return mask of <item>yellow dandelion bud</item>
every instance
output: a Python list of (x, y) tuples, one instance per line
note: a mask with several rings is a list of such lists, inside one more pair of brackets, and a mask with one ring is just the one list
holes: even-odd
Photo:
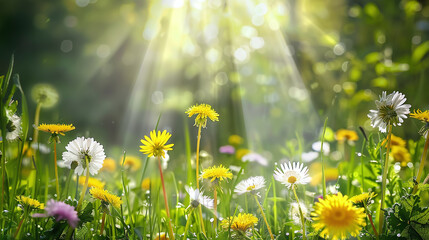
[(219, 115), (210, 105), (206, 104), (201, 104), (199, 105), (195, 105), (189, 108), (188, 109), (185, 113), (188, 114), (188, 117), (192, 117), (193, 115), (197, 115), (196, 117), (194, 126), (201, 126), (205, 129), (207, 122), (207, 118), (211, 119), (213, 121), (219, 121), (218, 116), (219, 118)]

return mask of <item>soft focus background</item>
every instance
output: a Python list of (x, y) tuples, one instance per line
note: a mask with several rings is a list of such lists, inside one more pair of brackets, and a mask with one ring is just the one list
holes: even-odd
[[(304, 151), (310, 150), (312, 142), (317, 141), (325, 118), (329, 117), (328, 126), (334, 131), (341, 128), (357, 129), (361, 125), (368, 131), (374, 131), (366, 114), (375, 106), (374, 101), (382, 91), (399, 91), (405, 94), (412, 108), (427, 109), (429, 101), (427, 74), (429, 43), (429, 5), (427, 1), (397, 0), (362, 1), (352, 0), (321, 1), (309, 0), (233, 1), (211, 0), (114, 1), (82, 0), (38, 1), (20, 0), (0, 2), (0, 71), (5, 75), (12, 53), (15, 57), (14, 73), (18, 73), (28, 99), (32, 88), (37, 83), (49, 83), (59, 90), (60, 101), (54, 108), (41, 110), (41, 123), (73, 123), (77, 129), (63, 139), (64, 144), (80, 135), (93, 137), (106, 146), (108, 154), (120, 155), (121, 150), (137, 152), (140, 138), (154, 128), (161, 113), (159, 128), (171, 130), (177, 148), (184, 148), (187, 128), (191, 130), (190, 136), (196, 136), (193, 119), (188, 119), (183, 112), (194, 103), (210, 103), (220, 115), (219, 123), (209, 123), (202, 139), (205, 150), (216, 156), (218, 146), (227, 144), (231, 133), (245, 137), (245, 146), (275, 160), (290, 153), (299, 146)], [(407, 127), (395, 128), (395, 134), (408, 139), (418, 139), (419, 122), (407, 120)], [(35, 103), (29, 100), (30, 117), (34, 115)]]

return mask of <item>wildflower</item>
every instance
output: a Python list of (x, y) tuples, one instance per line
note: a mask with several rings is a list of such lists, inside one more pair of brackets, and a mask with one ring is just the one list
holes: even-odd
[[(309, 172), (312, 177), (311, 178), (310, 184), (311, 186), (315, 186), (319, 185), (322, 181), (321, 163), (319, 162), (314, 162), (310, 167)], [(338, 170), (338, 168), (326, 167), (325, 168), (325, 176), (326, 182), (332, 181), (336, 181), (337, 180), (339, 175)]]
[[(321, 145), (322, 147), (321, 141), (317, 141), (312, 144), (312, 149), (317, 152), (321, 152)], [(329, 143), (325, 142), (323, 144), (323, 151), (324, 155), (328, 155), (330, 152), (330, 147)]]
[(75, 127), (71, 124), (41, 124), (38, 126), (38, 130), (50, 133), (55, 136), (59, 134), (60, 135), (64, 136), (65, 135), (64, 133), (75, 129)]
[(308, 214), (308, 210), (305, 205), (301, 203), (293, 202), (290, 206), (290, 215), (295, 224), (297, 225), (301, 224), (301, 218), (299, 210), (299, 206), (301, 208), (302, 214), (306, 217)]
[(243, 138), (238, 135), (232, 135), (230, 136), (229, 136), (228, 140), (229, 144), (236, 146), (242, 144), (243, 142)]
[(238, 149), (236, 152), (236, 159), (241, 160), (242, 160), (243, 157), (251, 152), (249, 149), (247, 149), (241, 148), (243, 149)]
[(219, 167), (214, 166), (210, 168), (205, 169), (202, 174), (201, 177), (204, 179), (211, 179), (211, 182), (215, 181), (221, 181), (225, 178), (226, 179), (227, 178), (232, 179), (232, 174), (233, 173), (229, 172), (229, 169), (222, 166), (223, 165), (218, 166)]
[(401, 165), (401, 167), (406, 167), (407, 163), (411, 162), (411, 156), (407, 148), (403, 147), (395, 146), (396, 147), (392, 147), (390, 155), (392, 156), (395, 162), (399, 162)]
[(245, 214), (239, 213), (238, 215), (239, 216), (229, 217), (221, 222), (221, 226), (225, 229), (229, 229), (230, 228), (235, 231), (238, 231), (245, 232), (249, 229), (254, 227), (258, 222), (258, 219), (252, 214)]
[(298, 184), (306, 184), (310, 182), (311, 178), (308, 174), (308, 168), (306, 167), (302, 164), (296, 162), (290, 163), (292, 162), (288, 162), (288, 164), (285, 163), (281, 165), (281, 169), (277, 168), (274, 172), (274, 178), (278, 181), (285, 185), (286, 187), (291, 188), (295, 185)]
[(106, 158), (103, 163), (103, 167), (99, 170), (102, 171), (114, 172), (116, 169), (116, 161), (114, 159), (110, 158)]
[[(76, 174), (81, 175), (85, 170), (85, 173), (88, 166), (89, 172), (93, 175), (97, 174), (101, 168), (106, 157), (103, 146), (92, 138), (85, 139), (84, 137), (79, 137), (67, 144), (66, 149), (67, 151), (62, 154), (64, 162), (70, 169), (72, 164), (73, 163), (77, 164), (75, 171)], [(89, 162), (87, 167), (86, 162)]]
[[(88, 180), (88, 187), (100, 188), (103, 189), (105, 185), (105, 182), (103, 182), (95, 178), (89, 177)], [(84, 186), (86, 179), (86, 178), (87, 177), (83, 176), (79, 178), (79, 184), (83, 186)]]
[(311, 162), (316, 159), (319, 155), (319, 153), (317, 152), (312, 151), (308, 152), (303, 152), (301, 155), (302, 161), (305, 162)]
[(106, 190), (99, 188), (91, 188), (90, 191), (89, 191), (93, 198), (100, 200), (101, 200), (102, 203), (106, 205), (109, 204), (115, 207), (116, 208), (120, 208), (121, 203), (122, 205), (122, 200), (117, 196), (110, 193)]
[(141, 147), (140, 152), (142, 152), (150, 157), (154, 156), (157, 157), (165, 157), (165, 151), (170, 150), (172, 150), (172, 146), (174, 146), (174, 144), (170, 144), (166, 145), (167, 142), (170, 138), (171, 136), (172, 135), (165, 130), (161, 133), (159, 130), (157, 134), (154, 130), (150, 132), (150, 138), (146, 135), (144, 136), (145, 140), (141, 139), (141, 143), (144, 144), (139, 147)]
[(22, 196), (22, 195), (17, 197), (17, 200), (24, 208), (27, 207), (31, 209), (44, 209), (44, 204), (39, 202), (40, 201), (24, 196)]
[(365, 224), (365, 219), (364, 208), (360, 208), (353, 206), (352, 202), (349, 201), (348, 197), (338, 193), (338, 195), (330, 195), (325, 198), (327, 199), (321, 199), (314, 205), (315, 211), (311, 214), (314, 221), (313, 225), (316, 231), (320, 231), (320, 237), (329, 238), (334, 240), (339, 239), (346, 239), (348, 233), (353, 236), (357, 236), (362, 228)]
[[(396, 136), (392, 133), (391, 136), (391, 146), (392, 148), (396, 146), (401, 147), (405, 147), (406, 145), (406, 141), (400, 137)], [(382, 143), (380, 144), (383, 146), (387, 148), (387, 139), (384, 139)]]
[(155, 237), (155, 240), (169, 240), (169, 238), (168, 238), (166, 233), (165, 232), (161, 232), (156, 234), (158, 235)]
[(371, 119), (371, 126), (375, 128), (378, 127), (380, 132), (386, 132), (386, 128), (389, 123), (396, 127), (396, 125), (400, 126), (404, 120), (402, 120), (408, 117), (405, 115), (410, 113), (409, 107), (410, 109), (411, 105), (409, 104), (404, 104), (406, 100), (405, 95), (395, 91), (387, 96), (385, 91), (383, 91), (381, 97), (380, 95), (380, 100), (375, 101), (377, 108), (376, 110), (370, 110), (370, 112), (367, 116)]
[(355, 204), (355, 205), (364, 206), (368, 205), (369, 201), (370, 200), (376, 196), (377, 195), (373, 192), (369, 193), (364, 193), (354, 196), (350, 198), (349, 197), (349, 201)]
[(32, 215), (32, 217), (53, 217), (55, 218), (57, 222), (63, 220), (67, 220), (69, 225), (74, 228), (76, 227), (79, 220), (77, 213), (74, 208), (74, 207), (60, 201), (56, 201), (52, 199), (47, 202), (45, 209), (45, 214), (43, 214), (37, 213)]
[(240, 195), (246, 193), (255, 193), (257, 189), (258, 190), (265, 187), (265, 181), (264, 177), (260, 176), (255, 176), (257, 177), (251, 177), (247, 179), (243, 180), (236, 185), (234, 192), (235, 192)]
[(352, 130), (343, 129), (339, 129), (335, 134), (335, 139), (340, 142), (348, 141), (349, 142), (353, 142), (358, 140), (359, 138), (356, 132)]
[(214, 203), (213, 199), (203, 195), (203, 192), (199, 192), (201, 191), (197, 189), (193, 189), (192, 187), (185, 186), (185, 189), (188, 194), (189, 194), (190, 198), (190, 206), (193, 208), (197, 208), (200, 204), (204, 206), (209, 209), (213, 209), (214, 207)]
[(141, 166), (141, 161), (138, 157), (134, 156), (126, 156), (124, 161), (122, 156), (121, 160), (121, 164), (126, 167), (131, 169), (131, 171), (137, 171)]
[(233, 146), (229, 145), (224, 145), (226, 146), (222, 146), (219, 148), (219, 152), (221, 153), (228, 154), (234, 154), (235, 152), (235, 148)]
[(417, 119), (421, 121), (425, 124), (421, 129), (419, 132), (419, 133), (423, 135), (423, 134), (427, 133), (427, 132), (429, 128), (429, 111), (427, 110), (423, 112), (419, 109), (416, 110), (418, 111), (414, 110), (413, 113), (410, 113), (410, 117)]
[(428, 123), (429, 121), (429, 111), (427, 110), (426, 110), (423, 112), (419, 109), (416, 110), (418, 111), (414, 110), (413, 113), (410, 113), (410, 117), (417, 119), (423, 122), (424, 123)]
[(7, 120), (6, 127), (6, 140), (11, 141), (13, 141), (18, 140), (21, 134), (21, 118), (15, 114), (11, 113), (13, 112), (9, 110), (6, 110), (6, 116)]
[(142, 181), (141, 186), (141, 188), (144, 190), (150, 190), (151, 181), (150, 178), (146, 178)]
[(210, 105), (206, 104), (202, 104), (198, 105), (195, 105), (189, 108), (188, 109), (185, 113), (188, 114), (188, 117), (192, 117), (193, 115), (197, 115), (196, 117), (194, 126), (201, 126), (205, 129), (207, 122), (207, 118), (210, 118), (210, 120), (215, 121), (219, 121), (218, 116), (220, 115), (213, 109), (212, 109)]
[(250, 152), (242, 157), (242, 161), (245, 162), (256, 162), (263, 166), (267, 166), (268, 164), (268, 160), (264, 157), (261, 155), (257, 153)]
[(53, 86), (49, 84), (41, 83), (42, 84), (37, 84), (32, 88), (31, 93), (32, 98), (36, 103), (41, 104), (41, 106), (45, 108), (49, 108), (53, 107), (57, 103), (59, 96), (57, 91)]

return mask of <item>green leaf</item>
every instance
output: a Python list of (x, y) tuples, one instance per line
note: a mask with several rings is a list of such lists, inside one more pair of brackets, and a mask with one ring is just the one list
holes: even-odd
[(93, 204), (90, 202), (88, 202), (88, 203), (85, 207), (83, 211), (78, 216), (80, 221), (79, 222), (79, 227), (81, 227), (84, 223), (93, 221), (94, 218), (92, 214), (93, 208)]
[(414, 52), (412, 54), (412, 61), (416, 63), (420, 62), (420, 61), (426, 54), (429, 50), (429, 41), (426, 41), (415, 48)]
[(417, 195), (413, 195), (407, 194), (401, 198), (399, 202), (394, 204), (392, 207), (387, 210), (387, 218), (388, 228), (390, 229), (392, 234), (401, 236), (407, 239), (429, 239), (429, 208), (427, 207), (421, 208), (420, 203), (420, 197)]

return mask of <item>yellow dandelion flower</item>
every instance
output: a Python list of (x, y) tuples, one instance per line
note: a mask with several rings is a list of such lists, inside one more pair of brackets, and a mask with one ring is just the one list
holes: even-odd
[(174, 146), (174, 144), (170, 144), (166, 145), (167, 142), (170, 138), (171, 136), (172, 135), (165, 130), (161, 133), (159, 130), (157, 134), (154, 130), (150, 132), (150, 138), (146, 135), (144, 136), (145, 140), (141, 139), (141, 143), (142, 143), (140, 151), (144, 153), (144, 154), (148, 154), (148, 158), (153, 156), (158, 157), (165, 157), (165, 151), (172, 150), (172, 146)]
[(429, 111), (427, 110), (423, 112), (419, 109), (417, 109), (417, 112), (415, 109), (413, 113), (410, 113), (410, 117), (417, 119), (424, 122), (425, 123), (429, 123)]
[(236, 159), (241, 160), (242, 160), (242, 158), (246, 155), (251, 152), (249, 149), (247, 149), (241, 148), (243, 149), (238, 149), (236, 152), (235, 157), (236, 155)]
[[(395, 134), (391, 134), (391, 147), (398, 146), (405, 147), (406, 145), (406, 141), (403, 139), (399, 137), (394, 135)], [(382, 146), (387, 147), (387, 139), (385, 139), (384, 141), (383, 139)]]
[(340, 239), (346, 239), (348, 234), (353, 236), (357, 236), (362, 228), (365, 224), (365, 219), (364, 208), (359, 208), (355, 206), (349, 201), (348, 197), (338, 193), (338, 195), (330, 195), (325, 198), (327, 199), (320, 199), (314, 206), (315, 211), (311, 214), (314, 221), (313, 225), (316, 231), (321, 231), (319, 236), (335, 240)]
[(252, 214), (245, 214), (239, 213), (238, 215), (233, 217), (229, 217), (221, 222), (221, 226), (225, 229), (227, 229), (231, 228), (232, 230), (245, 232), (249, 229), (254, 227), (258, 222), (258, 218), (257, 218)]
[(159, 232), (155, 238), (155, 240), (169, 240), (169, 239), (166, 233), (164, 232), (160, 232), (160, 234)]
[(132, 156), (130, 155), (125, 157), (125, 161), (124, 161), (122, 156), (120, 163), (127, 168), (130, 168), (132, 172), (133, 171), (136, 171), (140, 169), (141, 165), (141, 159), (136, 156)]
[(39, 202), (40, 201), (24, 196), (22, 196), (22, 195), (17, 197), (17, 201), (24, 207), (28, 207), (32, 209), (44, 209), (44, 204)]
[[(103, 189), (105, 185), (105, 182), (103, 182), (95, 178), (89, 177), (88, 180), (88, 187), (90, 188), (94, 187), (95, 188), (99, 188)], [(79, 176), (79, 184), (83, 186), (85, 185), (86, 178), (85, 176), (81, 176), (80, 178)]]
[(393, 146), (391, 150), (390, 156), (392, 156), (395, 162), (399, 162), (401, 165), (401, 167), (405, 167), (409, 161), (410, 163), (411, 161), (411, 156), (407, 148), (400, 146)]
[(202, 174), (201, 177), (204, 179), (211, 179), (211, 182), (215, 181), (221, 181), (225, 178), (227, 178), (232, 179), (232, 175), (233, 176), (231, 172), (229, 172), (229, 168), (226, 168), (221, 165), (217, 167), (215, 166), (205, 169)]
[(28, 143), (24, 143), (23, 149), (22, 152), (25, 153), (25, 157), (31, 158), (34, 154), (34, 151), (32, 147), (31, 146), (30, 147)]
[(352, 197), (348, 200), (355, 204), (363, 204), (367, 205), (371, 199), (375, 197), (377, 195), (373, 192), (369, 193), (363, 193)]
[(75, 129), (75, 128), (72, 124), (66, 125), (68, 124), (41, 124), (38, 126), (38, 130), (46, 132), (57, 135), (59, 134), (63, 136), (65, 135), (64, 133)]
[(151, 181), (150, 178), (145, 178), (142, 182), (141, 187), (142, 189), (148, 191), (146, 190), (150, 190)]
[(185, 113), (188, 114), (188, 117), (192, 117), (193, 115), (197, 115), (196, 117), (194, 126), (201, 126), (205, 128), (207, 123), (207, 118), (209, 118), (213, 121), (219, 121), (218, 117), (219, 115), (210, 105), (206, 104), (201, 104), (199, 105), (195, 105), (189, 108), (188, 109)]
[[(310, 183), (311, 186), (315, 186), (319, 185), (322, 181), (321, 163), (320, 162), (316, 162), (312, 164), (311, 163), (309, 170), (309, 175), (312, 176)], [(335, 181), (337, 180), (339, 175), (338, 170), (338, 168), (327, 167), (326, 169), (325, 167), (325, 178), (327, 182), (331, 181)]]
[(343, 129), (339, 129), (335, 134), (335, 139), (340, 142), (348, 141), (352, 141), (353, 142), (358, 140), (359, 139), (358, 135), (355, 131), (351, 130)]
[(121, 203), (122, 205), (122, 200), (117, 196), (110, 193), (106, 190), (99, 188), (91, 188), (90, 190), (90, 194), (91, 194), (93, 198), (101, 200), (103, 204), (109, 204), (115, 207), (116, 208), (120, 208)]
[(106, 158), (103, 163), (103, 167), (99, 170), (101, 171), (114, 172), (116, 169), (116, 161), (114, 159), (110, 158)]
[(243, 138), (238, 135), (232, 135), (230, 136), (229, 136), (228, 140), (229, 144), (234, 145), (239, 145), (243, 143)]

